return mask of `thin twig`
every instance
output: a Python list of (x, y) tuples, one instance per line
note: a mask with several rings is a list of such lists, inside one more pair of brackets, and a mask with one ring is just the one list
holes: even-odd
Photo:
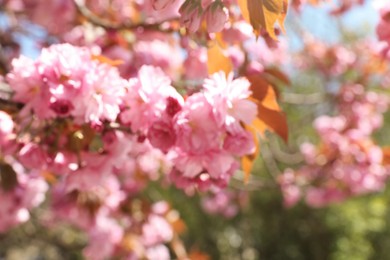
[(262, 145), (261, 154), (263, 155), (263, 159), (266, 167), (267, 168), (270, 175), (275, 182), (276, 184), (277, 182), (277, 176), (281, 174), (281, 171), (278, 166), (273, 154), (270, 149), (269, 146), (269, 144), (265, 142), (263, 142)]
[(165, 29), (160, 28), (160, 23), (156, 24), (134, 23), (124, 23), (116, 24), (111, 21), (102, 18), (93, 13), (92, 11), (88, 9), (85, 3), (85, 0), (74, 0), (75, 5), (79, 13), (88, 20), (88, 21), (97, 26), (99, 26), (109, 30), (122, 30), (126, 29), (129, 30), (133, 30), (139, 28), (141, 28), (147, 30), (156, 30), (168, 33), (171, 33), (175, 31), (175, 30), (169, 28)]
[(297, 164), (301, 163), (304, 159), (302, 155), (299, 151), (290, 153), (282, 150), (279, 143), (276, 138), (272, 137), (269, 137), (270, 146), (269, 144), (269, 146), (270, 150), (274, 156), (277, 161), (287, 164)]
[(281, 100), (283, 102), (292, 104), (305, 105), (311, 105), (321, 103), (325, 101), (327, 96), (323, 93), (304, 94), (290, 93), (282, 93)]

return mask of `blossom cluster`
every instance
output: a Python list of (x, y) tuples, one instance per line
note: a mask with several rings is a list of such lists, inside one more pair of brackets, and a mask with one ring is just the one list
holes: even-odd
[[(86, 256), (94, 259), (133, 254), (134, 259), (146, 257), (154, 260), (157, 255), (162, 259), (169, 259), (169, 251), (165, 246), (172, 238), (171, 208), (162, 202), (156, 205), (142, 203), (137, 211), (132, 210), (138, 195), (150, 181), (165, 180), (187, 191), (196, 189), (205, 190), (226, 187), (231, 177), (240, 166), (238, 159), (255, 151), (254, 136), (244, 128), (253, 121), (257, 114), (257, 105), (249, 98), (251, 94), (249, 81), (244, 78), (233, 79), (233, 74), (215, 73), (205, 80), (201, 89), (184, 97), (172, 86), (171, 79), (159, 67), (142, 65), (136, 76), (126, 79), (121, 76), (118, 69), (107, 63), (97, 48), (77, 47), (68, 44), (56, 44), (44, 49), (36, 61), (23, 56), (12, 62), (12, 69), (5, 78), (13, 92), (12, 100), (24, 107), (13, 119), (5, 111), (0, 114), (0, 134), (1, 156), (5, 166), (17, 172), (17, 180), (11, 186), (10, 191), (0, 190), (6, 194), (2, 199), (21, 202), (12, 203), (17, 218), (9, 216), (18, 223), (28, 220), (28, 212), (43, 201), (50, 185), (50, 212), (46, 218), (47, 225), (59, 221), (73, 224), (86, 232), (90, 240), (88, 247), (84, 250)], [(11, 211), (3, 205), (11, 204), (1, 203), (1, 210)], [(13, 226), (9, 222), (1, 231)], [(6, 183), (6, 179), (2, 177), (0, 183)]]
[[(356, 62), (358, 62), (358, 59), (356, 55), (356, 52), (352, 50), (352, 48), (342, 45), (330, 45), (321, 41), (320, 41), (308, 36), (305, 40), (305, 47), (304, 55), (298, 58), (296, 62), (297, 66), (301, 69), (307, 69), (314, 66), (322, 73), (327, 76), (333, 77), (341, 75), (350, 69), (351, 67), (356, 66)], [(308, 59), (306, 54), (310, 54), (310, 59)]]
[(351, 196), (381, 190), (390, 174), (389, 170), (382, 162), (383, 156), (381, 148), (375, 144), (371, 137), (372, 133), (383, 124), (383, 114), (388, 108), (389, 102), (388, 98), (372, 91), (366, 91), (362, 85), (356, 84), (347, 84), (342, 87), (339, 93), (339, 108), (340, 114), (336, 116), (321, 116), (315, 120), (314, 125), (321, 139), (321, 145), (317, 147), (310, 143), (304, 143), (301, 147), (301, 151), (304, 157), (305, 165), (296, 170), (288, 169), (280, 176), (280, 183), (287, 206), (292, 206), (303, 196), (307, 204), (316, 207), (320, 207), (329, 203), (341, 201)]
[(23, 56), (12, 61), (13, 71), (7, 75), (7, 81), (15, 93), (13, 99), (18, 102), (25, 104), (24, 110), (27, 114), (30, 110), (40, 119), (60, 118), (71, 116), (78, 123), (87, 123), (100, 124), (103, 120), (111, 121), (115, 120), (119, 112), (119, 105), (125, 92), (126, 81), (120, 77), (117, 70), (105, 64), (100, 63), (93, 59), (93, 54), (86, 48), (75, 48), (67, 43), (62, 45), (53, 45), (49, 48), (43, 50), (38, 60), (34, 61)]
[(30, 218), (30, 210), (40, 205), (45, 199), (45, 194), (49, 188), (48, 185), (38, 171), (34, 170), (27, 172), (22, 165), (15, 161), (10, 157), (6, 157), (4, 161), (0, 163), (0, 178), (1, 182), (0, 195), (0, 216), (1, 220), (0, 225), (0, 233), (4, 233), (9, 229), (18, 225), (26, 221)]
[[(0, 114), (0, 161), (9, 168), (19, 164), (29, 177), (41, 180), (47, 187), (35, 192), (49, 198), (43, 207), (42, 224), (49, 226), (62, 222), (71, 224), (88, 235), (88, 244), (83, 253), (90, 259), (122, 258), (137, 259), (169, 259), (173, 249), (166, 248), (176, 236), (173, 217), (179, 214), (162, 202), (154, 205), (148, 196), (148, 186), (155, 182), (163, 185), (174, 185), (189, 194), (199, 190), (222, 194), (220, 189), (227, 186), (231, 177), (240, 167), (240, 157), (253, 153), (255, 146), (253, 135), (245, 128), (257, 115), (257, 106), (251, 99), (250, 83), (243, 77), (233, 78), (233, 75), (244, 76), (253, 73), (262, 73), (267, 67), (286, 61), (286, 44), (282, 39), (279, 44), (261, 39), (256, 41), (252, 27), (243, 18), (235, 1), (142, 0), (138, 1), (104, 0), (65, 0), (61, 1), (5, 0), (2, 11), (7, 29), (3, 35), (13, 37), (12, 32), (21, 32), (38, 46), (49, 46), (41, 50), (37, 58), (17, 57), (21, 46), (15, 38), (9, 52), (0, 53), (0, 59), (8, 62), (2, 81), (12, 89), (10, 101), (17, 105), (17, 110)], [(229, 76), (222, 72), (210, 73), (209, 62), (215, 59), (208, 51), (210, 46), (216, 46), (217, 52), (231, 68)], [(236, 214), (238, 207), (225, 202), (217, 211), (228, 218)], [(25, 212), (31, 211), (43, 201), (37, 199), (34, 204), (20, 206)], [(237, 204), (236, 194), (232, 194), (229, 201)], [(10, 190), (23, 184), (15, 181)], [(27, 214), (19, 222), (28, 221)], [(163, 204), (166, 210), (156, 210)]]
[(230, 189), (218, 190), (214, 190), (216, 189), (210, 191), (208, 195), (202, 198), (201, 205), (204, 211), (212, 215), (220, 215), (226, 218), (232, 218), (236, 216), (239, 212), (241, 208), (247, 204), (248, 194), (244, 191), (238, 191)]

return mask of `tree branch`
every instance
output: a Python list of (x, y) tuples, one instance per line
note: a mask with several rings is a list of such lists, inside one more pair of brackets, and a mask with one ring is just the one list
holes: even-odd
[(176, 31), (174, 30), (169, 28), (165, 29), (160, 28), (160, 23), (156, 24), (135, 23), (126, 23), (116, 24), (111, 21), (102, 18), (93, 13), (91, 10), (89, 10), (85, 3), (85, 0), (74, 0), (75, 5), (78, 12), (90, 22), (95, 25), (98, 26), (102, 27), (109, 30), (125, 30), (123, 29), (133, 30), (138, 28), (142, 28), (146, 30), (157, 30), (162, 32), (171, 33)]

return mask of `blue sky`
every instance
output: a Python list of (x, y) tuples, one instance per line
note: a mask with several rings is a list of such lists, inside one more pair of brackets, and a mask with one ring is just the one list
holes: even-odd
[(317, 7), (315, 7), (308, 5), (304, 7), (300, 16), (297, 15), (294, 11), (290, 10), (286, 21), (287, 37), (289, 42), (293, 49), (299, 46), (300, 40), (296, 38), (293, 27), (296, 27), (297, 22), (304, 30), (309, 32), (316, 37), (326, 42), (334, 43), (340, 41), (340, 36), (338, 30), (338, 25), (342, 24), (344, 28), (350, 31), (356, 32), (364, 34), (367, 33), (373, 37), (375, 37), (375, 27), (379, 19), (378, 11), (375, 9), (373, 5), (390, 0), (366, 0), (364, 5), (355, 7), (340, 17), (329, 15), (330, 10), (334, 9), (334, 3), (323, 4)]

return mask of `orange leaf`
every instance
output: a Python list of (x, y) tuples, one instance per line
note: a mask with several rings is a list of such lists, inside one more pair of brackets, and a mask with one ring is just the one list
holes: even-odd
[(112, 66), (118, 66), (124, 63), (124, 61), (122, 60), (113, 60), (109, 58), (102, 55), (92, 55), (92, 59), (95, 60), (96, 60), (102, 63), (108, 64)]
[(56, 183), (57, 179), (55, 175), (51, 172), (47, 170), (43, 170), (41, 173), (42, 177), (44, 177), (44, 178), (48, 183), (52, 184)]
[(250, 18), (248, 9), (247, 0), (238, 0), (238, 4), (240, 8), (241, 12), (242, 15), (245, 20), (249, 23), (250, 23)]
[(287, 11), (288, 5), (288, 0), (238, 0), (241, 11), (244, 18), (249, 21), (255, 31), (256, 35), (260, 34), (263, 29), (270, 35), (270, 37), (276, 40), (277, 38), (275, 34), (274, 27), (275, 23), (279, 23), (281, 29), (285, 32), (284, 26), (284, 22)]
[(260, 75), (250, 75), (246, 77), (250, 81), (251, 85), (252, 97), (255, 99), (264, 106), (272, 110), (280, 111), (281, 110), (277, 102), (276, 101), (276, 96), (275, 92), (273, 88), (265, 78)]
[(277, 98), (274, 90), (272, 86), (271, 85), (267, 85), (267, 89), (266, 90), (265, 95), (261, 101), (261, 105), (270, 110), (279, 111), (277, 112), (281, 111), (281, 110), (278, 103), (277, 102)]
[(258, 118), (257, 118), (252, 122), (252, 126), (255, 128), (262, 138), (265, 138), (265, 134), (264, 136), (265, 131), (269, 128), (268, 127), (265, 123), (265, 122)]
[(206, 254), (197, 250), (194, 250), (190, 252), (188, 256), (189, 260), (210, 260), (210, 257)]
[(212, 44), (214, 45), (210, 47), (207, 52), (208, 56), (207, 67), (208, 65), (208, 73), (211, 74), (221, 71), (221, 70), (228, 74), (232, 71), (233, 66), (231, 60), (225, 55), (224, 54), (222, 50), (219, 46), (218, 44)]
[(186, 230), (186, 226), (183, 220), (179, 219), (175, 220), (175, 221), (171, 223), (172, 229), (173, 229), (175, 233), (180, 234), (181, 234)]
[(319, 0), (309, 0), (308, 2), (312, 5), (318, 5), (319, 4)]
[[(259, 153), (259, 141), (256, 129), (254, 126), (249, 126), (248, 124), (245, 128), (252, 133), (256, 147), (255, 151), (253, 154), (244, 156), (241, 160), (241, 166), (242, 170), (244, 173), (244, 182), (247, 183), (249, 179), (249, 177), (253, 168), (253, 164)], [(254, 119), (257, 120), (259, 119)]]
[(387, 147), (383, 147), (382, 149), (383, 155), (383, 162), (381, 162), (385, 165), (386, 165), (390, 164), (390, 148), (388, 145)]
[(263, 135), (266, 130), (269, 130), (276, 133), (286, 141), (288, 140), (288, 130), (286, 117), (280, 108), (278, 103), (277, 103), (275, 91), (272, 87), (264, 78), (259, 75), (251, 75), (247, 77), (251, 84), (252, 96), (255, 100), (257, 104), (258, 108), (258, 119), (260, 120), (255, 120), (251, 125)]
[(273, 131), (281, 137), (282, 137), (285, 142), (289, 141), (288, 140), (288, 128), (287, 121), (286, 117), (284, 113), (280, 111), (272, 110), (262, 105), (258, 105), (258, 111), (259, 115), (258, 116), (261, 121), (267, 126), (267, 130)]
[(268, 76), (272, 76), (271, 77), (276, 79), (284, 83), (285, 85), (290, 86), (291, 84), (291, 82), (288, 76), (283, 72), (279, 69), (275, 67), (276, 68), (265, 68), (263, 72), (264, 73)]
[(283, 33), (286, 33), (285, 27), (284, 26), (284, 22), (287, 15), (288, 1), (289, 0), (283, 0), (283, 10), (280, 14), (278, 19), (278, 23)]

